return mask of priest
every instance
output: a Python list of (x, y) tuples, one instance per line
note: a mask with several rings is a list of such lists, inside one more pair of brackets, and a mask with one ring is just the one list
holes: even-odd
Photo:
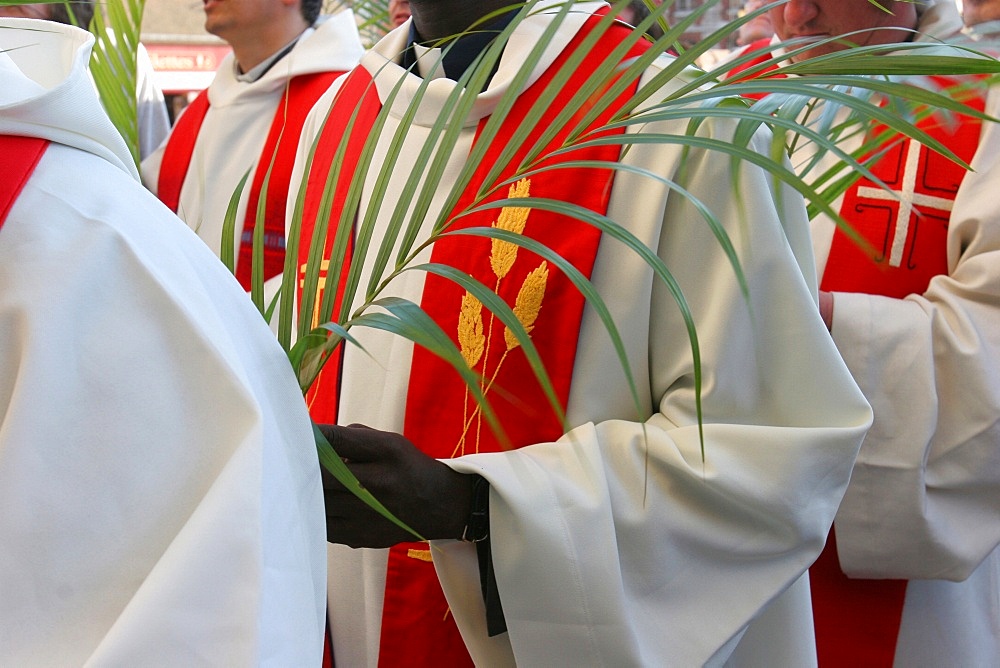
[[(923, 116), (919, 127), (972, 167), (969, 171), (916, 141), (894, 136), (870, 153), (872, 178), (856, 179), (834, 206), (865, 242), (850, 238), (828, 215), (818, 215), (812, 222), (815, 258), (821, 282), (821, 308), (833, 339), (874, 410), (874, 425), (863, 445), (828, 544), (811, 573), (820, 666), (982, 666), (995, 664), (1000, 653), (1000, 515), (996, 512), (1000, 485), (1000, 385), (1000, 220), (994, 194), (1000, 175), (1000, 126), (968, 115), (938, 113)], [(794, 56), (796, 60), (859, 46), (909, 42), (918, 49), (897, 52), (970, 57), (968, 44), (953, 0), (891, 1), (883, 7), (865, 0), (813, 0), (779, 5), (769, 11), (778, 36), (765, 52), (783, 56), (780, 41), (811, 37), (816, 42)], [(911, 81), (916, 87), (951, 94), (995, 119), (1000, 115), (1000, 89), (966, 77), (920, 77)], [(845, 171), (842, 162), (830, 155), (811, 162), (813, 146), (801, 140), (793, 160), (810, 183)], [(838, 143), (845, 152), (859, 150), (864, 133), (845, 134)], [(945, 45), (948, 41), (966, 42), (962, 50)]]
[(286, 358), (236, 282), (189, 229), (142, 187), (127, 148), (101, 107), (86, 72), (93, 37), (78, 28), (26, 19), (1, 19), (0, 28), (0, 378), (0, 666), (318, 666), (322, 653), (325, 601), (325, 561), (319, 473), (306, 409)]
[(246, 290), (251, 289), (253, 236), (259, 218), (263, 223), (264, 280), (281, 272), (284, 259), (284, 214), (290, 173), (302, 121), (315, 101), (341, 73), (356, 65), (363, 51), (353, 13), (348, 9), (331, 16), (321, 15), (322, 0), (264, 0), (251, 3), (205, 1), (205, 30), (225, 40), (234, 50), (221, 61), (212, 83), (186, 107), (166, 141), (142, 163), (142, 181), (204, 240), (217, 256), (222, 255), (223, 231), (231, 201), (236, 200), (233, 252), (237, 277)]
[[(313, 390), (313, 410), (337, 450), (365, 487), (429, 544), (383, 520), (332, 479), (327, 484), (331, 627), (337, 664), (356, 666), (720, 665), (731, 659), (761, 665), (807, 665), (815, 659), (805, 570), (820, 551), (870, 419), (869, 409), (819, 319), (803, 200), (752, 163), (730, 158), (735, 124), (721, 118), (705, 122), (688, 148), (673, 142), (689, 131), (688, 119), (652, 121), (628, 106), (637, 99), (655, 103), (685, 86), (691, 73), (653, 82), (673, 61), (664, 55), (612, 85), (588, 91), (594, 71), (609, 59), (613, 71), (624, 72), (648, 53), (644, 37), (613, 19), (604, 3), (534, 5), (522, 14), (503, 13), (507, 0), (480, 3), (411, 0), (412, 19), (379, 42), (315, 107), (305, 129), (292, 185), (306, 181), (298, 265), (309, 265), (309, 239), (331, 241), (327, 269), (359, 268), (360, 286), (386, 286), (370, 296), (330, 277), (325, 300), (340, 315), (379, 298), (371, 322), (381, 327), (409, 303), (418, 304), (452, 341), (475, 391), (427, 348), (376, 328), (352, 327), (351, 343), (329, 361)], [(668, 267), (686, 300), (698, 337), (698, 357), (671, 289), (638, 252), (585, 220), (612, 221)], [(394, 277), (379, 275), (376, 248), (395, 259), (405, 236), (392, 236), (397, 223), (411, 226), (419, 254)], [(568, 276), (587, 277), (618, 327), (628, 377), (605, 324)], [(708, 219), (725, 229), (748, 285), (746, 293)], [(444, 114), (448, 99), (463, 85), (475, 96), (458, 119)], [(317, 290), (299, 280), (299, 312), (315, 319)], [(435, 173), (425, 211), (403, 197)], [(470, 82), (467, 68), (495, 45), (503, 49), (495, 68), (487, 61)], [(542, 389), (528, 360), (536, 353), (552, 382), (551, 394)], [(379, 171), (397, 143), (407, 168)], [(762, 133), (748, 139), (750, 152), (770, 153), (770, 137)], [(475, 397), (484, 394), (500, 427), (493, 429)], [(518, 76), (538, 44), (546, 46), (537, 64)], [(443, 157), (423, 147), (456, 137)], [(376, 137), (368, 176), (364, 140)], [(324, 201), (331, 201), (328, 233), (322, 231)], [(465, 32), (450, 48), (439, 39)], [(514, 314), (501, 322), (499, 300)], [(364, 183), (358, 201), (347, 185)], [(469, 179), (451, 202), (454, 183)], [(628, 128), (611, 120), (636, 116)]]

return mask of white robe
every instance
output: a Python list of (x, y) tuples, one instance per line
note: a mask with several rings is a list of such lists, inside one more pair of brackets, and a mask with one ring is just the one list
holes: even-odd
[(85, 69), (93, 37), (78, 29), (55, 24), (40, 32), (30, 19), (0, 20), (0, 105), (0, 134), (40, 137), (52, 141), (0, 229), (0, 666), (318, 666), (321, 659), (325, 604), (325, 537), (318, 469), (307, 412), (286, 358), (236, 282), (196, 237), (141, 185), (125, 145), (101, 108)]
[[(538, 443), (517, 450), (445, 460), (457, 470), (482, 473), (491, 483), (491, 537), (498, 584), (509, 633), (487, 638), (474, 547), (457, 541), (436, 541), (432, 554), (451, 609), (477, 665), (688, 666), (725, 663), (751, 624), (754, 647), (739, 650), (738, 660), (763, 665), (807, 665), (815, 661), (807, 582), (800, 577), (820, 551), (871, 414), (818, 317), (807, 227), (802, 201), (785, 189), (777, 199), (761, 169), (743, 167), (737, 203), (728, 156), (696, 150), (687, 159), (691, 190), (713, 210), (733, 237), (750, 285), (750, 312), (717, 241), (688, 201), (642, 175), (618, 172), (608, 212), (657, 252), (679, 281), (693, 311), (703, 354), (706, 462), (702, 463), (691, 387), (692, 359), (683, 323), (670, 296), (635, 255), (609, 239), (602, 241), (592, 278), (621, 330), (642, 400), (651, 412), (638, 422), (628, 386), (604, 328), (591, 310), (584, 313), (567, 411), (572, 430), (557, 443)], [(334, 652), (338, 665), (376, 665), (387, 552), (331, 546), (329, 591)], [(401, 432), (412, 346), (399, 337), (354, 328), (365, 350), (346, 349), (340, 420)], [(488, 90), (480, 94), (447, 169), (457, 175), (481, 117), (488, 115), (550, 18), (540, 15), (518, 26)], [(409, 24), (403, 24), (366, 54), (361, 64), (374, 76), (383, 101), (400, 77), (406, 77), (377, 150), (383, 152), (420, 80), (390, 62), (405, 44)], [(415, 155), (455, 82), (433, 80), (406, 138), (406, 150)], [(626, 161), (666, 176), (675, 175), (682, 157), (678, 147), (635, 145)], [(599, 3), (590, 3), (568, 18), (532, 79), (537, 79)], [(419, 301), (423, 274), (409, 271), (392, 284), (390, 293)], [(315, 135), (334, 93), (332, 89), (315, 107), (302, 141)], [(733, 126), (713, 121), (704, 132), (725, 138)], [(398, 189), (410, 170), (394, 170), (388, 192)], [(683, 134), (684, 122), (651, 129)], [(449, 187), (444, 185), (430, 210), (438, 211)], [(302, 143), (293, 188), (304, 170)], [(761, 134), (753, 147), (766, 152), (769, 139)], [(394, 207), (382, 206), (382, 225)]]
[[(948, 274), (933, 279), (925, 293), (900, 299), (853, 293), (835, 293), (832, 333), (837, 346), (874, 410), (874, 425), (865, 440), (835, 524), (839, 557), (844, 572), (851, 577), (909, 579), (895, 657), (896, 666), (995, 666), (1000, 660), (1000, 425), (1000, 216), (995, 193), (1000, 180), (1000, 125), (986, 123), (978, 149), (955, 199), (947, 240)], [(937, 0), (921, 13), (919, 41), (935, 44), (939, 39), (955, 39), (962, 26), (952, 0)], [(834, 228), (831, 220), (821, 216), (812, 222), (819, 275), (825, 268)], [(994, 87), (987, 98), (986, 113), (1000, 118), (1000, 89)]]
[[(278, 105), (290, 78), (303, 74), (348, 70), (358, 62), (363, 52), (353, 13), (347, 10), (325, 18), (304, 33), (293, 49), (258, 80), (250, 83), (237, 81), (233, 53), (223, 59), (208, 90), (210, 106), (200, 130), (189, 168), (182, 185), (177, 213), (203, 240), (216, 255), (220, 255), (226, 211), (240, 181), (247, 172), (255, 170)], [(142, 182), (155, 193), (165, 144), (141, 163)], [(237, 255), (250, 188), (249, 179), (237, 207), (234, 240)]]

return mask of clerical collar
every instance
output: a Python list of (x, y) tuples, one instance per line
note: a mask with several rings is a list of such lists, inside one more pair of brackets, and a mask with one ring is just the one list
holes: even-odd
[[(517, 14), (517, 10), (512, 10), (483, 26), (448, 43), (442, 48), (424, 47), (412, 21), (410, 23), (407, 47), (403, 52), (401, 66), (419, 76), (426, 77), (436, 63), (441, 62), (431, 76), (435, 78), (444, 77), (457, 81), (473, 63), (476, 59), (509, 24)], [(498, 60), (484, 85), (484, 90), (497, 70)]]
[(235, 73), (237, 81), (248, 83), (252, 83), (263, 77), (270, 69), (293, 49), (304, 33), (303, 32), (275, 53), (245, 73), (241, 73), (238, 63), (234, 62)]

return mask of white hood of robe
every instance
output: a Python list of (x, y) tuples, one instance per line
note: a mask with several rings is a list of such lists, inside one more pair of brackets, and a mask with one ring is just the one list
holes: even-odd
[(0, 109), (0, 134), (38, 137), (93, 153), (113, 164), (138, 180), (138, 172), (125, 142), (103, 109), (88, 74), (88, 62), (95, 39), (89, 32), (67, 25), (30, 19), (0, 19)]

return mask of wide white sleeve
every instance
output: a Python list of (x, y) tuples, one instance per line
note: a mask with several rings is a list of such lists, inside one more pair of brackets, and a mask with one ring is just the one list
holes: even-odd
[[(964, 580), (1000, 542), (1000, 515), (996, 512), (1000, 490), (1000, 220), (996, 189), (1000, 179), (1000, 127), (992, 122), (984, 126), (981, 144), (956, 198), (948, 233), (948, 274), (935, 277), (925, 292), (898, 299), (860, 294), (835, 293), (833, 338), (874, 410), (875, 422), (864, 444), (836, 524), (840, 562), (846, 573), (856, 577)], [(996, 115), (1000, 109), (1000, 93), (992, 91), (986, 112)]]
[[(491, 483), (490, 514), (493, 559), (513, 656), (523, 665), (700, 665), (724, 662), (750, 620), (803, 573), (821, 550), (872, 414), (818, 317), (812, 280), (807, 281), (795, 256), (804, 254), (806, 212), (786, 189), (778, 198), (761, 170), (745, 166), (736, 180), (728, 156), (696, 149), (682, 158), (689, 191), (708, 205), (732, 237), (751, 291), (745, 299), (724, 251), (689, 201), (675, 192), (651, 206), (628, 178), (616, 184), (620, 204), (630, 197), (637, 218), (650, 206), (658, 207), (661, 224), (652, 244), (682, 287), (697, 328), (701, 353), (704, 459), (696, 412), (695, 367), (684, 323), (667, 289), (635, 266), (626, 253), (600, 259), (594, 278), (609, 303), (630, 302), (632, 322), (619, 322), (628, 340), (646, 340), (635, 356), (649, 387), (639, 388), (653, 410), (643, 419), (608, 419), (580, 424), (557, 442), (447, 461), (455, 469), (483, 474)], [(582, 342), (569, 403), (586, 403), (599, 416), (603, 405), (629, 406), (627, 391), (614, 381), (615, 351)], [(500, 640), (477, 637), (475, 627), (482, 612), (464, 591), (477, 585), (459, 577), (468, 546), (441, 542), (434, 561), (464, 637), (496, 657)], [(672, 159), (665, 149), (658, 163), (665, 170)], [(656, 152), (645, 165), (655, 169)]]
[(325, 602), (325, 536), (318, 468), (306, 410), (286, 358), (234, 280), (186, 227), (121, 171), (83, 152), (51, 145), (0, 233), (0, 541), (0, 665), (218, 666), (235, 665), (307, 666), (320, 664)]

